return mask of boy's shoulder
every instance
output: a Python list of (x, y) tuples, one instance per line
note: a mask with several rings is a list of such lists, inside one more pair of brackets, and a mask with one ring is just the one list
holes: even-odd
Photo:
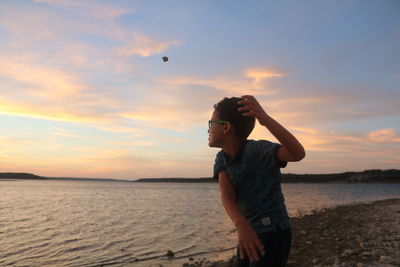
[(267, 140), (247, 140), (246, 145), (243, 151), (244, 157), (249, 158), (260, 158), (258, 157), (265, 158), (269, 158), (273, 160), (277, 154), (278, 150), (281, 146), (279, 143), (275, 143)]
[(266, 140), (248, 140), (248, 143), (246, 144), (246, 148), (244, 152), (244, 157), (251, 161), (258, 162), (258, 163), (263, 162), (261, 163), (267, 165), (269, 169), (274, 169), (283, 168), (287, 166), (287, 162), (281, 162), (278, 157), (279, 148), (281, 147), (281, 144), (273, 142)]
[(231, 159), (225, 154), (223, 150), (220, 150), (216, 155), (216, 161), (221, 161), (225, 163), (235, 160), (236, 161), (240, 161), (244, 159), (244, 158), (247, 159), (255, 156), (259, 156), (273, 151), (280, 145), (267, 140), (256, 140), (248, 139), (235, 157), (235, 159)]
[(274, 150), (276, 144), (271, 142), (267, 140), (253, 140), (249, 139), (251, 140), (246, 140), (246, 142), (244, 146), (240, 152), (239, 159), (244, 160), (242, 159), (252, 160), (259, 157), (264, 155), (264, 154)]
[(265, 144), (270, 144), (274, 143), (268, 140), (261, 139), (259, 140), (249, 139), (245, 141), (247, 142), (245, 143), (250, 144), (256, 145)]
[(270, 147), (272, 148), (275, 145), (279, 145), (267, 140), (254, 140), (250, 139), (246, 141), (246, 150), (253, 151), (251, 150), (258, 149), (264, 149)]

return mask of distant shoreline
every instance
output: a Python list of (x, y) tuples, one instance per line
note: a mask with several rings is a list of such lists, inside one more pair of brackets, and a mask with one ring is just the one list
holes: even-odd
[[(282, 174), (282, 183), (400, 183), (400, 170), (395, 169), (385, 170), (381, 170), (367, 170), (360, 172), (348, 172), (333, 174)], [(86, 181), (115, 182), (137, 182), (168, 183), (214, 183), (217, 181), (212, 178), (143, 178), (135, 180), (114, 179), (108, 178), (89, 178), (67, 177), (44, 177), (29, 173), (7, 172), (9, 173), (0, 173), (0, 180), (10, 179), (47, 180)]]

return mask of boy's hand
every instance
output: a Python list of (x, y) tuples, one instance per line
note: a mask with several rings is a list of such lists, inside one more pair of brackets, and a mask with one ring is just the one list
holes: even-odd
[(256, 233), (248, 223), (247, 223), (237, 227), (239, 242), (239, 246), (240, 258), (243, 259), (246, 255), (249, 257), (250, 261), (257, 261), (260, 259), (259, 255), (265, 255), (265, 252), (264, 247), (257, 235)]
[(255, 98), (254, 96), (249, 95), (245, 95), (240, 98), (243, 100), (238, 101), (238, 104), (242, 105), (244, 105), (237, 110), (243, 112), (243, 116), (247, 116), (254, 117), (258, 120), (261, 125), (265, 125), (264, 124), (265, 121), (268, 116), (267, 114)]

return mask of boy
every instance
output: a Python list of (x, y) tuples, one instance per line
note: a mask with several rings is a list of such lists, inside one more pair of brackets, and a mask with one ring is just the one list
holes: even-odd
[[(214, 106), (214, 111), (209, 122), (209, 146), (223, 149), (217, 153), (214, 168), (214, 178), (218, 179), (223, 206), (237, 229), (238, 237), (238, 245), (236, 261), (236, 266), (285, 266), (287, 261), (291, 245), (291, 231), (280, 183), (280, 168), (285, 167), (288, 161), (299, 161), (304, 158), (305, 154), (304, 148), (294, 136), (266, 113), (253, 96), (246, 95), (239, 98), (225, 98)], [(263, 140), (257, 141), (247, 139), (255, 124), (255, 119), (276, 137), (280, 144)]]

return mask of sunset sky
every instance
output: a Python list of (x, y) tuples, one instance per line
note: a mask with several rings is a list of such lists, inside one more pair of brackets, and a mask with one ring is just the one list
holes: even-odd
[[(307, 156), (302, 162), (290, 164), (282, 171), (288, 173), (325, 173), (400, 168), (400, 0), (371, 1), (366, 0), (354, 1), (248, 1), (208, 0), (165, 1), (145, 0), (141, 1), (21, 0), (0, 0), (0, 172), (29, 172), (44, 176), (136, 179), (144, 177), (211, 177), (216, 150), (208, 147), (207, 122), (210, 118), (214, 104), (226, 96), (255, 95), (270, 115), (292, 132), (305, 145)], [(277, 141), (258, 124), (250, 138)], [(168, 56), (170, 61), (163, 63), (162, 56)]]

